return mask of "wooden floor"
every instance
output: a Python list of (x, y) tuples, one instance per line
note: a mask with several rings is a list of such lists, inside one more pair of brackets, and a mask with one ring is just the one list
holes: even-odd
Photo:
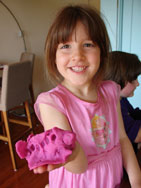
[[(15, 173), (12, 168), (11, 160), (9, 152), (8, 144), (4, 143), (5, 142), (0, 141), (0, 188), (44, 188), (45, 186), (48, 182), (48, 174), (46, 173), (38, 175), (34, 174), (31, 170), (30, 172), (27, 165), (27, 162), (24, 160), (19, 159), (19, 158), (20, 157), (16, 156), (18, 167), (18, 169)], [(121, 187), (122, 188), (130, 188), (130, 187), (127, 176), (126, 178), (125, 176), (122, 182)], [(35, 132), (38, 133), (42, 132), (43, 130), (41, 125), (37, 125), (39, 126), (35, 126)], [(141, 165), (141, 150), (139, 150), (138, 155), (138, 157), (140, 165)], [(15, 132), (13, 125), (14, 135), (16, 131), (17, 133), (17, 128)], [(35, 125), (36, 123), (36, 121), (32, 121), (34, 122)], [(18, 132), (20, 129), (19, 127)]]

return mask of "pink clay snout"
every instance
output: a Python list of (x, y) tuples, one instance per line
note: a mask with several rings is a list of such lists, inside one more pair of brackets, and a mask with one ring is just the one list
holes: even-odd
[(16, 144), (16, 151), (20, 158), (23, 159), (25, 158), (27, 160), (30, 171), (31, 170), (39, 166), (41, 166), (47, 164), (58, 164), (66, 162), (67, 159), (72, 153), (73, 148), (74, 150), (76, 138), (75, 133), (71, 132), (73, 131), (68, 131), (60, 129), (56, 127), (53, 128), (42, 133), (35, 135), (31, 134), (27, 139), (27, 143), (26, 141), (19, 140)]

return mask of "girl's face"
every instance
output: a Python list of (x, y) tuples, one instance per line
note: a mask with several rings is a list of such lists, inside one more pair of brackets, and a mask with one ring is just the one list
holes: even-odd
[(130, 83), (131, 82), (127, 82), (126, 86), (121, 90), (120, 95), (122, 97), (132, 97), (134, 94), (134, 92), (137, 86), (139, 86), (139, 83), (137, 79), (133, 81)]
[(99, 68), (100, 64), (100, 48), (90, 39), (84, 26), (81, 22), (78, 22), (72, 34), (67, 42), (59, 44), (56, 53), (56, 65), (59, 72), (63, 77), (64, 79), (63, 84), (66, 86), (82, 86), (87, 85), (92, 83), (92, 80), (94, 76), (97, 72)]

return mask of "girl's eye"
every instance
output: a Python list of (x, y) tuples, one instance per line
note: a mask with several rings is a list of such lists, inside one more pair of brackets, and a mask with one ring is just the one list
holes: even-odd
[(66, 49), (70, 48), (70, 45), (68, 44), (64, 44), (66, 45), (62, 45), (61, 48), (62, 49)]
[(96, 46), (92, 43), (86, 43), (85, 42), (84, 47), (93, 47)]

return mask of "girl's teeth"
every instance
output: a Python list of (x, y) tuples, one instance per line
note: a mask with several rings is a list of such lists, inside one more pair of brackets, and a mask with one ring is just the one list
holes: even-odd
[(72, 67), (72, 70), (76, 72), (80, 72), (84, 70), (86, 68), (84, 67)]

